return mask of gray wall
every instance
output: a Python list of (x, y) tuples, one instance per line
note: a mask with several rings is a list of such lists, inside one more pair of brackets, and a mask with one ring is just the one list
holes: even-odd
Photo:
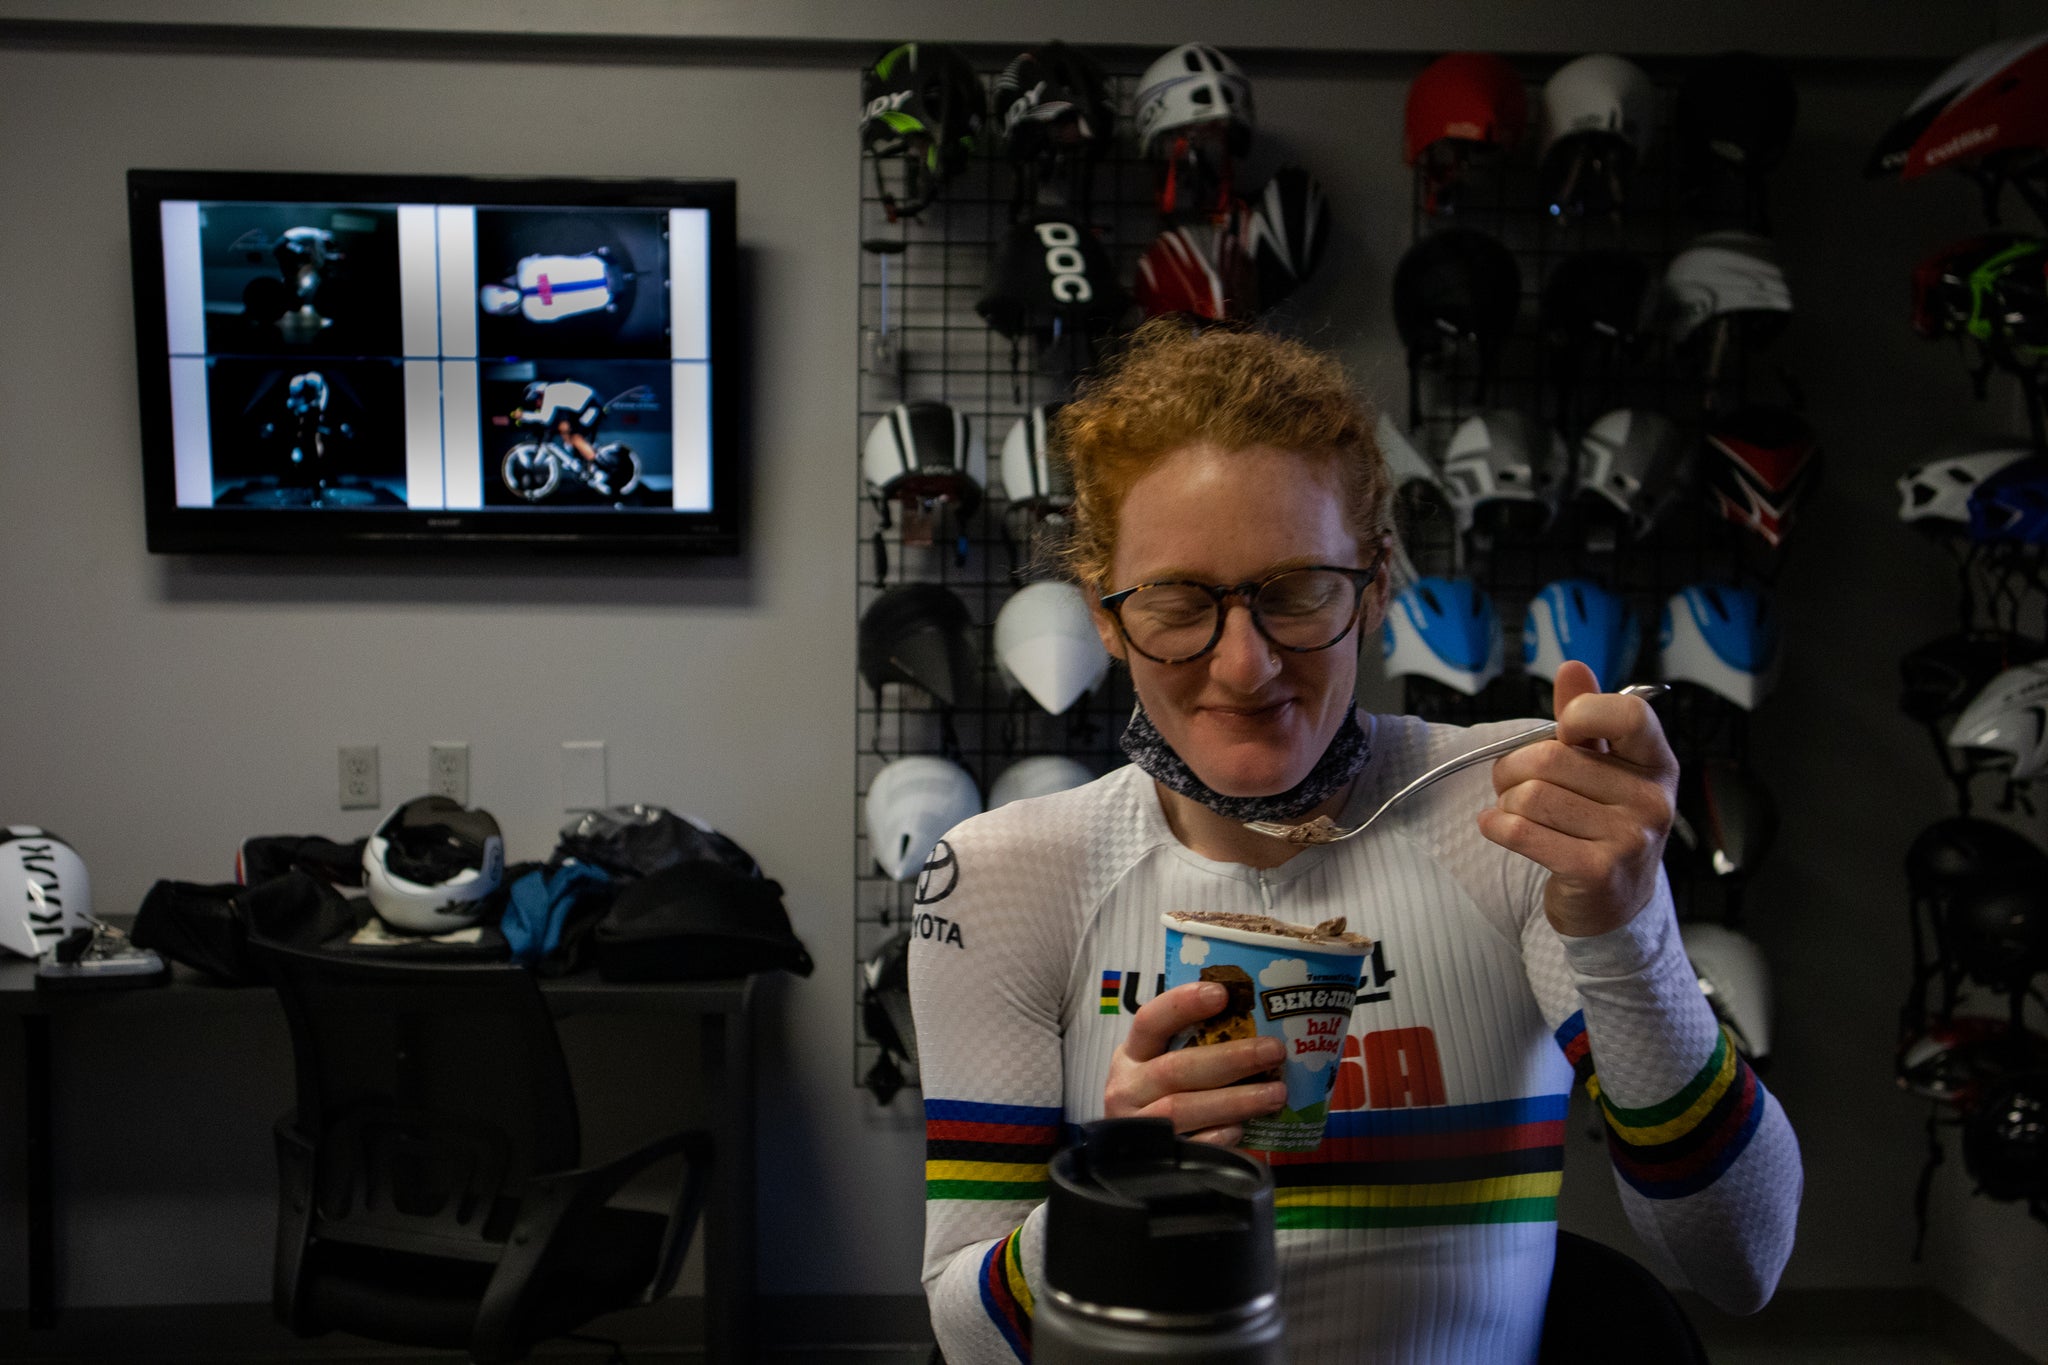
[[(520, 28), (652, 34), (655, 56), (617, 37), (575, 47), (304, 32), (263, 39), (41, 20), (154, 21), (152, 5), (0, 3), (1, 407), (15, 435), (0, 458), (0, 819), (46, 822), (81, 846), (103, 908), (130, 909), (155, 877), (225, 878), (239, 836), (297, 829), (353, 837), (374, 817), (335, 810), (334, 747), (380, 743), (387, 799), (422, 788), (430, 739), (471, 743), (474, 797), (504, 821), (515, 855), (537, 856), (553, 841), (560, 741), (607, 740), (613, 798), (659, 801), (713, 820), (778, 876), (821, 971), (809, 982), (769, 983), (763, 1009), (762, 1286), (774, 1293), (915, 1293), (922, 1203), (920, 1126), (905, 1100), (887, 1114), (850, 1086), (855, 510), (852, 502), (854, 77), (836, 46), (888, 35), (848, 28), (845, 6), (528, 5)], [(754, 527), (746, 561), (623, 567), (223, 563), (155, 559), (143, 553), (122, 172), (131, 165), (738, 177), (751, 323)], [(1842, 25), (1843, 6), (1745, 10), (1781, 51), (1888, 59), (1801, 62), (1801, 142), (1779, 179), (1778, 224), (1801, 311), (1779, 354), (1804, 383), (1831, 462), (1782, 580), (1793, 662), (1754, 733), (1758, 767), (1786, 806), (1785, 841), (1753, 893), (1751, 920), (1780, 974), (1778, 1091), (1807, 1150), (1808, 1198), (1789, 1286), (1935, 1285), (2037, 1354), (2048, 1348), (2048, 1233), (2013, 1210), (1966, 1197), (1955, 1152), (1940, 1182), (1930, 1263), (1907, 1260), (1920, 1112), (1890, 1086), (1892, 1033), (1907, 962), (1898, 856), (1946, 801), (1922, 738), (1895, 713), (1897, 655), (1947, 628), (1953, 599), (1944, 559), (1897, 528), (1891, 479), (1942, 435), (2003, 425), (1972, 404), (1958, 362), (1905, 328), (1905, 271), (1929, 246), (1975, 227), (1974, 201), (1963, 184), (1866, 185), (1854, 173), (1872, 137), (1951, 51), (2023, 22), (2033, 6), (1951, 6), (1935, 34), (1916, 5), (1878, 6), (1895, 24)], [(82, 1304), (255, 1301), (266, 1297), (272, 1190), (267, 1131), (288, 1085), (281, 1041), (249, 1006), (110, 1019), (68, 1035), (60, 1061), (68, 1294)], [(1269, 134), (1331, 185), (1342, 271), (1306, 302), (1302, 321), (1398, 405), (1403, 371), (1385, 308), (1385, 281), (1407, 238), (1407, 181), (1393, 152), (1410, 61), (1337, 55), (1249, 58)], [(1589, 2), (1564, 9), (1554, 46), (1597, 18), (1652, 53), (1760, 42), (1755, 27), (1666, 6)], [(1547, 47), (1518, 6), (1443, 7), (1463, 29), (1394, 25), (1379, 46)], [(884, 13), (1004, 47), (1039, 34), (1047, 15), (901, 4)], [(1065, 36), (1159, 47), (1206, 26), (1139, 6), (1106, 15), (1073, 8)], [(1626, 1244), (1597, 1147), (1573, 1141), (1566, 1220)], [(588, 1047), (611, 1091), (674, 1064), (688, 1041), (652, 1029)], [(471, 28), (470, 6), (433, 3), (348, 11), (413, 30)], [(625, 1130), (663, 1117), (660, 1103), (621, 1099), (608, 1123)], [(17, 1301), (19, 1246), (0, 1242), (0, 1309)], [(18, 1226), (19, 1172), (3, 1169), (0, 1226)], [(187, 18), (230, 25), (250, 6), (184, 6)], [(1216, 4), (1211, 17), (1233, 35), (1247, 11)]]

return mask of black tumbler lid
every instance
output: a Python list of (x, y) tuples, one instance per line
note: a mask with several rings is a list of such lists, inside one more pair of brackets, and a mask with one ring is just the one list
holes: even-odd
[(1236, 1152), (1177, 1138), (1165, 1119), (1120, 1119), (1088, 1124), (1081, 1142), (1059, 1153), (1051, 1163), (1044, 1272), (1049, 1285), (1086, 1304), (1176, 1314), (1227, 1314), (1274, 1290), (1276, 1282), (1272, 1177), (1264, 1166)]

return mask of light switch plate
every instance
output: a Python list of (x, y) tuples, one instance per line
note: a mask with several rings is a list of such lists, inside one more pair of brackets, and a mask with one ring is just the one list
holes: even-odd
[(583, 811), (603, 809), (607, 804), (606, 745), (600, 741), (567, 741), (562, 744), (563, 762), (562, 802), (565, 811)]

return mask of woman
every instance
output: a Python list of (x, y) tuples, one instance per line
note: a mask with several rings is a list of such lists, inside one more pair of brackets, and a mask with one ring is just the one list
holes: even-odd
[(1766, 1302), (1789, 1251), (1801, 1182), (1797, 1144), (1781, 1110), (1723, 1038), (1685, 960), (1660, 862), (1678, 770), (1653, 711), (1637, 699), (1602, 693), (1581, 664), (1556, 679), (1559, 739), (1444, 780), (1357, 840), (1305, 849), (1249, 831), (1247, 818), (1358, 820), (1424, 768), (1512, 729), (1355, 714), (1356, 655), (1386, 610), (1389, 484), (1367, 412), (1332, 359), (1270, 336), (1157, 323), (1059, 419), (1077, 490), (1070, 569), (1093, 598), (1104, 643), (1130, 670), (1138, 703), (1123, 744), (1133, 764), (1075, 791), (1004, 807), (958, 826), (941, 850), (954, 864), (944, 910), (960, 934), (914, 944), (910, 968), (928, 1127), (926, 1285), (938, 1338), (951, 1365), (1025, 1361), (1041, 1262), (1044, 1170), (1067, 1125), (1126, 1115), (1168, 1116), (1183, 1135), (1228, 1146), (1284, 1097), (1278, 1083), (1234, 1084), (1273, 1066), (1277, 1044), (1254, 1039), (1168, 1052), (1172, 1036), (1221, 1007), (1222, 987), (1193, 983), (1159, 993), (1164, 909), (1242, 910), (1310, 924), (1340, 913), (1380, 944), (1362, 986), (1321, 1149), (1272, 1159), (1289, 1358), (1294, 1362), (1534, 1361), (1553, 1257), (1566, 1102), (1576, 1067), (1602, 1102), (1622, 1201), (1666, 1277), (1740, 1313)]

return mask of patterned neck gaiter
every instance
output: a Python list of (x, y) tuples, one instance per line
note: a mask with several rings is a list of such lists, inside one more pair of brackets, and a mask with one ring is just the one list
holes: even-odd
[(1122, 749), (1132, 762), (1165, 787), (1233, 820), (1293, 820), (1335, 795), (1357, 775), (1371, 757), (1367, 738), (1358, 721), (1355, 700), (1330, 743), (1309, 773), (1296, 785), (1281, 794), (1237, 797), (1219, 794), (1206, 785), (1162, 737), (1139, 700), (1120, 741)]

